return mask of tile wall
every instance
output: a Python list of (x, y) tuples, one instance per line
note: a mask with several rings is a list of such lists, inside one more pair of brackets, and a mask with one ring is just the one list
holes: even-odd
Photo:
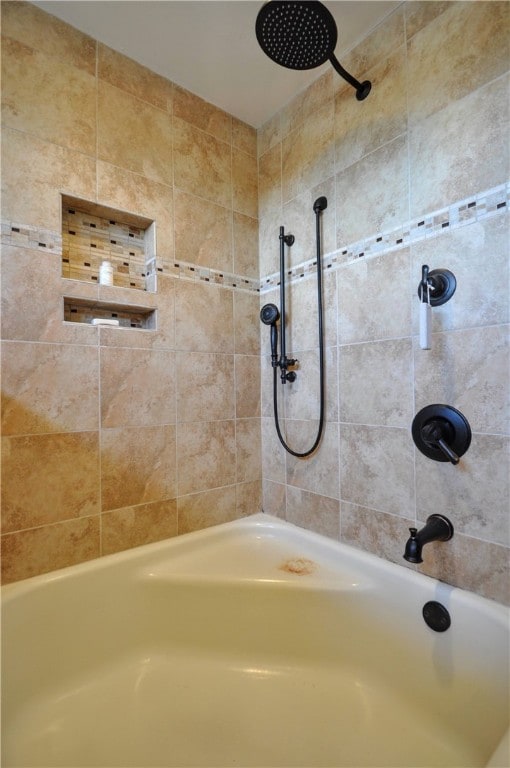
[[(510, 602), (509, 409), (510, 369), (508, 338), (509, 307), (508, 166), (509, 104), (509, 4), (497, 2), (412, 2), (403, 4), (341, 63), (361, 80), (370, 79), (374, 88), (365, 102), (357, 103), (352, 89), (330, 70), (258, 131), (261, 301), (278, 303), (278, 225), (283, 224), (297, 239), (288, 253), (288, 355), (300, 358), (299, 380), (280, 395), (283, 428), (292, 447), (301, 452), (313, 443), (318, 417), (318, 369), (313, 201), (321, 194), (329, 199), (322, 223), (324, 247), (327, 418), (323, 442), (312, 459), (299, 460), (283, 452), (275, 433), (272, 415), (272, 379), (267, 328), (262, 330), (262, 446), (265, 511), (354, 545), (406, 566), (402, 556), (409, 525), (421, 526), (432, 511), (446, 514), (456, 527), (453, 542), (426, 546), (422, 571), (499, 601)], [(473, 430), (472, 445), (458, 467), (429, 460), (415, 449), (409, 430), (415, 413), (430, 403), (447, 403), (463, 411)], [(433, 311), (432, 350), (418, 348), (418, 288), (423, 264), (455, 272), (458, 290), (450, 302)]]
[[(256, 130), (25, 2), (3, 2), (2, 7), (2, 371), (2, 451), (3, 473), (2, 522), (2, 577), (7, 582), (248, 514), (261, 509), (258, 224)], [(82, 281), (62, 276), (62, 194), (155, 221), (157, 246), (157, 290), (154, 294), (128, 287), (91, 284), (86, 265)], [(157, 330), (98, 328), (85, 323), (64, 321), (63, 295), (86, 301), (140, 306), (157, 312)], [(84, 263), (91, 263), (90, 255), (84, 240)]]
[[(26, 3), (3, 2), (3, 150), (2, 238), (3, 242), (3, 579), (10, 581), (259, 510), (263, 474), (263, 510), (401, 563), (408, 525), (421, 524), (432, 510), (450, 516), (457, 532), (450, 545), (427, 545), (422, 571), (501, 601), (509, 601), (508, 258), (508, 7), (507, 3), (413, 2), (403, 4), (341, 62), (360, 79), (371, 78), (374, 90), (363, 104), (331, 69), (257, 131)], [(93, 285), (95, 298), (156, 308), (159, 330), (96, 328), (80, 323), (63, 323), (62, 295), (90, 298), (90, 286), (61, 277), (61, 193), (143, 216), (157, 222), (157, 294)], [(308, 447), (316, 432), (317, 398), (313, 201), (321, 194), (329, 199), (322, 223), (324, 241), (327, 415), (324, 439), (316, 455), (305, 462), (288, 456), (278, 443), (272, 421), (268, 331), (258, 321), (259, 301), (279, 303), (277, 284), (279, 225), (297, 236), (289, 255), (288, 350), (300, 359), (299, 380), (287, 389), (280, 405), (285, 433), (297, 450)], [(471, 422), (474, 442), (458, 468), (434, 463), (416, 452), (409, 433), (413, 414), (426, 404), (445, 401), (462, 410)], [(417, 289), (423, 263), (453, 270), (459, 283), (454, 299), (434, 313), (433, 349), (427, 353), (417, 347)]]

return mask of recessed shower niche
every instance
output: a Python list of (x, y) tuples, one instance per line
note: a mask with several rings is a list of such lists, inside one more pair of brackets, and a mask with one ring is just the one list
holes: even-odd
[(62, 200), (62, 277), (99, 283), (100, 266), (104, 262), (110, 262), (112, 269), (114, 286), (149, 291), (156, 291), (156, 267), (155, 222), (147, 218), (63, 195)]

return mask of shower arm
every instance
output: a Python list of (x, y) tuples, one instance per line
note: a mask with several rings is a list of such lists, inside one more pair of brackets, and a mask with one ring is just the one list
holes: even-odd
[(285, 245), (292, 246), (295, 239), (292, 234), (285, 235), (283, 226), (280, 226), (280, 233), (279, 235), (280, 243), (280, 333), (281, 337), (280, 342), (280, 359), (277, 365), (281, 368), (281, 373), (280, 377), (283, 384), (289, 381), (295, 381), (296, 375), (294, 371), (288, 372), (287, 370), (289, 366), (294, 366), (298, 361), (295, 359), (287, 358), (286, 351), (286, 333), (285, 284)]

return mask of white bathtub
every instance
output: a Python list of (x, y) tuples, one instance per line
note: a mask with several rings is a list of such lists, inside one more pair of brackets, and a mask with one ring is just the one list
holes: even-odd
[[(3, 587), (2, 768), (18, 766), (84, 767), (261, 766), (337, 766), (416, 767), (510, 765), (505, 735), (508, 725), (509, 612), (507, 608), (264, 515), (255, 516)], [(441, 634), (430, 629), (422, 618), (422, 606), (429, 600), (439, 601), (450, 611), (452, 626)]]

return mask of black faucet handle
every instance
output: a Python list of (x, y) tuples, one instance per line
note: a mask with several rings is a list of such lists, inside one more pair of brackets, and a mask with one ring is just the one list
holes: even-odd
[(424, 424), (421, 431), (421, 435), (424, 442), (432, 446), (438, 447), (450, 462), (456, 466), (459, 462), (459, 457), (450, 446), (449, 443), (453, 438), (451, 426), (449, 422), (443, 419), (435, 419)]

